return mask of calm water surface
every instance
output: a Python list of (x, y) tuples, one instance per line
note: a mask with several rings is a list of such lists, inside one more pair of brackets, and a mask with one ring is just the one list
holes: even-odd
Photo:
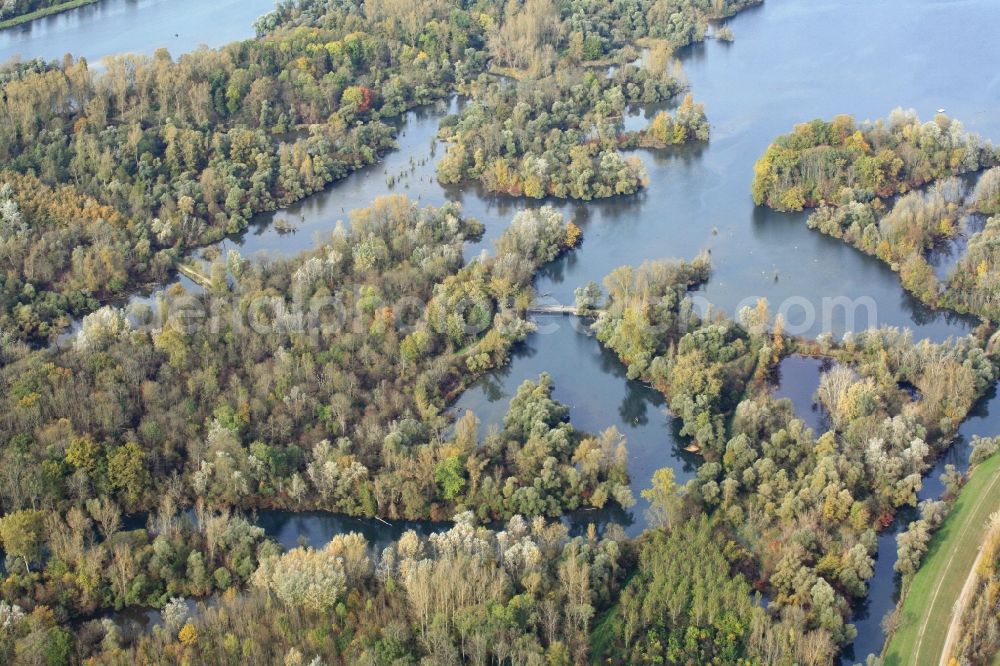
[[(614, 516), (630, 535), (637, 535), (646, 525), (645, 514), (648, 504), (638, 493), (649, 486), (654, 472), (665, 465), (674, 468), (676, 481), (682, 484), (694, 475), (701, 458), (684, 450), (685, 441), (678, 434), (678, 422), (666, 413), (663, 395), (643, 384), (626, 378), (626, 370), (614, 354), (601, 346), (587, 330), (586, 322), (562, 315), (545, 315), (535, 318), (539, 330), (516, 348), (508, 365), (477, 382), (459, 398), (452, 411), (458, 416), (471, 409), (481, 420), (481, 434), (492, 424), (501, 426), (510, 400), (525, 380), (535, 381), (542, 372), (547, 372), (555, 378), (553, 397), (570, 407), (570, 422), (579, 430), (596, 433), (613, 426), (626, 436), (633, 490), (637, 504), (623, 515)], [(593, 515), (583, 511), (570, 519), (579, 527), (584, 527)], [(586, 376), (575, 380), (571, 371), (574, 367), (586, 369)], [(604, 516), (597, 516), (595, 522), (603, 522)]]
[[(920, 337), (942, 338), (970, 331), (970, 320), (929, 310), (900, 289), (897, 277), (883, 263), (804, 227), (805, 214), (785, 214), (754, 207), (749, 195), (753, 164), (773, 138), (803, 120), (851, 112), (861, 119), (883, 117), (896, 106), (913, 107), (927, 120), (942, 107), (985, 137), (1000, 137), (1000, 76), (991, 64), (1000, 53), (987, 28), (1000, 22), (1000, 5), (987, 2), (800, 2), (769, 0), (763, 7), (739, 15), (731, 23), (738, 39), (733, 45), (710, 41), (681, 53), (696, 99), (705, 103), (713, 126), (713, 139), (706, 145), (659, 151), (639, 151), (650, 175), (650, 187), (638, 195), (588, 203), (550, 201), (585, 229), (584, 247), (549, 267), (538, 283), (539, 292), (568, 304), (577, 285), (600, 279), (617, 266), (651, 259), (690, 258), (705, 250), (711, 251), (714, 273), (702, 296), (731, 314), (762, 296), (785, 315), (791, 333), (810, 335), (883, 325), (908, 326)], [(403, 125), (398, 153), (279, 215), (301, 225), (299, 233), (280, 236), (269, 226), (272, 216), (266, 216), (238, 243), (245, 252), (291, 253), (312, 246), (338, 219), (382, 193), (403, 192), (428, 204), (454, 200), (487, 225), (486, 240), (469, 251), (476, 252), (499, 235), (517, 210), (542, 204), (486, 194), (474, 186), (442, 188), (434, 181), (434, 163), (446, 147), (431, 148), (444, 106), (408, 113)], [(829, 298), (851, 298), (850, 316)]]
[(106, 55), (128, 52), (151, 54), (161, 47), (167, 48), (175, 57), (204, 45), (216, 47), (255, 35), (251, 25), (256, 19), (274, 8), (275, 0), (100, 0), (95, 3), (0, 31), (0, 63), (18, 55), (23, 60), (39, 57), (46, 60), (60, 59), (68, 52), (95, 65)]
[(396, 521), (385, 523), (376, 519), (358, 518), (325, 512), (313, 511), (309, 512), (261, 511), (254, 523), (263, 528), (268, 535), (287, 549), (303, 546), (322, 548), (337, 534), (356, 532), (362, 534), (370, 544), (380, 550), (400, 538), (406, 531), (413, 530), (422, 536), (447, 529), (450, 524), (427, 521)]
[[(914, 107), (926, 121), (940, 107), (985, 137), (1000, 141), (1000, 46), (993, 31), (1000, 22), (1000, 3), (984, 0), (767, 0), (766, 4), (732, 19), (736, 43), (709, 42), (686, 49), (681, 55), (696, 99), (705, 104), (714, 130), (709, 144), (662, 151), (639, 151), (650, 175), (650, 187), (639, 195), (589, 203), (552, 202), (584, 228), (585, 242), (577, 252), (546, 267), (538, 281), (538, 292), (554, 302), (571, 303), (575, 287), (603, 277), (615, 267), (653, 259), (688, 258), (709, 250), (715, 267), (709, 284), (697, 294), (730, 314), (764, 296), (786, 317), (788, 333), (810, 335), (883, 325), (909, 326), (918, 338), (940, 339), (969, 332), (970, 320), (928, 310), (905, 293), (888, 267), (839, 242), (806, 229), (805, 214), (784, 214), (754, 207), (749, 195), (753, 164), (773, 138), (801, 121), (848, 112), (861, 119), (883, 117), (896, 106)], [(698, 461), (684, 454), (673, 420), (665, 414), (662, 398), (643, 385), (626, 380), (622, 366), (570, 317), (540, 317), (539, 331), (518, 348), (508, 366), (487, 376), (460, 398), (454, 410), (474, 409), (485, 423), (498, 423), (516, 386), (544, 371), (554, 376), (556, 398), (570, 405), (574, 425), (595, 432), (613, 424), (627, 436), (636, 497), (658, 466), (671, 465), (682, 480), (690, 477)], [(443, 188), (434, 181), (434, 164), (445, 148), (433, 142), (440, 117), (459, 108), (459, 99), (411, 112), (402, 120), (398, 151), (325, 191), (279, 213), (260, 216), (243, 236), (222, 242), (223, 249), (239, 248), (245, 255), (287, 255), (316, 246), (351, 209), (367, 205), (375, 196), (395, 191), (434, 205), (451, 199), (487, 225), (486, 238), (467, 249), (470, 256), (489, 246), (519, 209), (542, 204), (489, 195), (472, 186)], [(57, 57), (67, 50), (93, 58), (117, 50), (150, 51), (163, 44), (176, 54), (201, 42), (216, 44), (251, 34), (250, 23), (271, 3), (107, 0), (95, 6), (0, 34), (0, 55)], [(879, 557), (869, 599), (855, 618), (860, 636), (844, 662), (880, 651), (883, 638), (879, 623), (899, 590), (892, 572), (896, 533), (911, 517), (903, 516), (880, 537)], [(1000, 433), (1000, 401), (992, 394), (963, 426), (958, 442), (928, 476), (920, 497), (937, 497), (944, 463), (967, 466), (969, 436)], [(260, 517), (270, 533), (287, 545), (303, 537), (314, 545), (351, 526), (335, 517), (307, 515)], [(642, 502), (621, 518), (634, 535), (645, 525)], [(297, 233), (280, 235), (272, 227), (276, 215), (298, 226)], [(787, 385), (782, 389), (797, 405), (812, 398)], [(827, 299), (849, 298), (850, 316)], [(381, 535), (373, 524), (371, 539), (398, 537), (396, 527)]]
[(833, 366), (832, 359), (798, 355), (792, 355), (780, 360), (776, 373), (776, 385), (772, 393), (774, 399), (789, 399), (792, 403), (794, 414), (813, 430), (817, 437), (830, 427), (825, 409), (814, 399), (822, 374), (829, 371)]

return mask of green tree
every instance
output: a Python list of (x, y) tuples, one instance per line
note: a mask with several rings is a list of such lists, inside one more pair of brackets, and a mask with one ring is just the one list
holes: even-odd
[(681, 518), (683, 507), (683, 499), (678, 490), (673, 469), (665, 466), (654, 473), (651, 487), (641, 491), (641, 496), (650, 502), (649, 513), (650, 523), (668, 528), (668, 529), (678, 522)]
[(449, 456), (437, 464), (435, 471), (435, 479), (440, 489), (442, 496), (448, 500), (452, 500), (459, 496), (464, 489), (466, 484), (466, 480), (464, 476), (464, 464), (462, 460), (459, 456)]
[(30, 563), (39, 561), (42, 556), (42, 548), (45, 542), (44, 527), (44, 513), (38, 510), (26, 509), (9, 514), (0, 520), (0, 540), (3, 544), (4, 549), (9, 556), (22, 558), (28, 571), (30, 571)]
[(129, 442), (112, 451), (108, 458), (108, 476), (111, 487), (123, 494), (127, 504), (131, 506), (137, 505), (149, 486), (149, 473), (145, 466), (143, 450), (134, 442)]

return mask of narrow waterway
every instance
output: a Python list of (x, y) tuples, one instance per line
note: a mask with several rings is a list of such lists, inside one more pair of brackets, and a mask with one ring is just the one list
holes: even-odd
[[(867, 654), (879, 654), (885, 641), (882, 620), (895, 606), (899, 598), (901, 581), (894, 569), (896, 558), (896, 536), (905, 529), (911, 521), (919, 517), (917, 509), (907, 508), (900, 511), (893, 523), (879, 535), (877, 556), (874, 576), (869, 582), (869, 594), (865, 602), (859, 605), (851, 621), (857, 627), (858, 635), (852, 647), (843, 654), (841, 664), (851, 664), (864, 661)], [(944, 455), (940, 457), (924, 477), (922, 489), (918, 493), (918, 500), (939, 499), (945, 489), (940, 477), (949, 463), (961, 472), (968, 471), (972, 436), (1000, 436), (1000, 399), (995, 386), (973, 409), (969, 418), (963, 423), (953, 444)]]
[(427, 521), (409, 521), (401, 520), (390, 523), (372, 518), (359, 518), (319, 511), (297, 512), (271, 510), (259, 512), (254, 523), (264, 529), (268, 536), (287, 549), (303, 546), (322, 548), (338, 534), (355, 532), (363, 535), (371, 546), (379, 551), (397, 540), (406, 532), (412, 530), (423, 536), (447, 529), (450, 524)]

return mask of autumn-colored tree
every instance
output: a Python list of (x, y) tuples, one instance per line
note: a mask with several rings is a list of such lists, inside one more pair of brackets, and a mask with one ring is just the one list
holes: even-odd
[(8, 514), (0, 519), (0, 540), (8, 556), (22, 559), (26, 568), (29, 572), (31, 562), (38, 562), (42, 556), (42, 548), (45, 541), (44, 528), (44, 513), (34, 509), (25, 509)]

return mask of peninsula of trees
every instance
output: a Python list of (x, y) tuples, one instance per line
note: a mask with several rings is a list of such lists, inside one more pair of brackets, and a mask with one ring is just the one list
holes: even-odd
[[(1000, 150), (964, 131), (958, 122), (939, 114), (934, 121), (922, 124), (914, 113), (895, 110), (886, 121), (857, 126), (851, 117), (841, 116), (831, 122), (817, 121), (797, 126), (792, 134), (775, 140), (756, 164), (752, 191), (756, 203), (787, 211), (818, 208), (808, 219), (808, 225), (885, 261), (899, 276), (904, 287), (930, 306), (974, 314), (993, 322), (1000, 321), (1000, 294), (996, 268), (1000, 259), (993, 248), (996, 225), (1000, 187), (1000, 166), (984, 172), (970, 192), (967, 175), (1000, 164)], [(967, 240), (964, 251), (946, 275), (938, 275), (928, 259), (939, 247), (960, 237)]]
[(629, 63), (608, 76), (581, 69), (562, 69), (552, 76), (505, 82), (484, 76), (474, 85), (472, 99), (458, 114), (441, 122), (440, 136), (450, 144), (436, 171), (442, 183), (457, 183), (465, 179), (479, 180), (487, 191), (534, 198), (553, 197), (585, 200), (634, 193), (649, 181), (638, 157), (621, 158), (619, 148), (640, 146), (661, 147), (709, 138), (704, 109), (687, 96), (674, 116), (661, 111), (644, 132), (625, 132), (622, 120), (629, 106), (672, 100), (682, 88), (678, 74), (672, 71), (665, 52), (661, 50), (643, 68)]
[(977, 664), (991, 664), (1000, 652), (1000, 619), (996, 612), (991, 612), (1000, 602), (1000, 521), (1000, 513), (994, 513), (986, 526), (975, 569), (968, 574), (973, 577), (971, 595), (960, 616), (958, 638), (952, 655), (947, 655), (956, 661)]
[(752, 192), (755, 203), (786, 211), (796, 211), (826, 203), (837, 204), (847, 198), (863, 202), (905, 193), (946, 177), (971, 172), (994, 165), (1000, 160), (1000, 153), (989, 144), (963, 130), (962, 124), (940, 113), (932, 122), (921, 123), (915, 112), (895, 109), (886, 121), (858, 124), (851, 116), (841, 115), (830, 121), (816, 120), (796, 126), (791, 134), (780, 137), (771, 144), (755, 166)]

